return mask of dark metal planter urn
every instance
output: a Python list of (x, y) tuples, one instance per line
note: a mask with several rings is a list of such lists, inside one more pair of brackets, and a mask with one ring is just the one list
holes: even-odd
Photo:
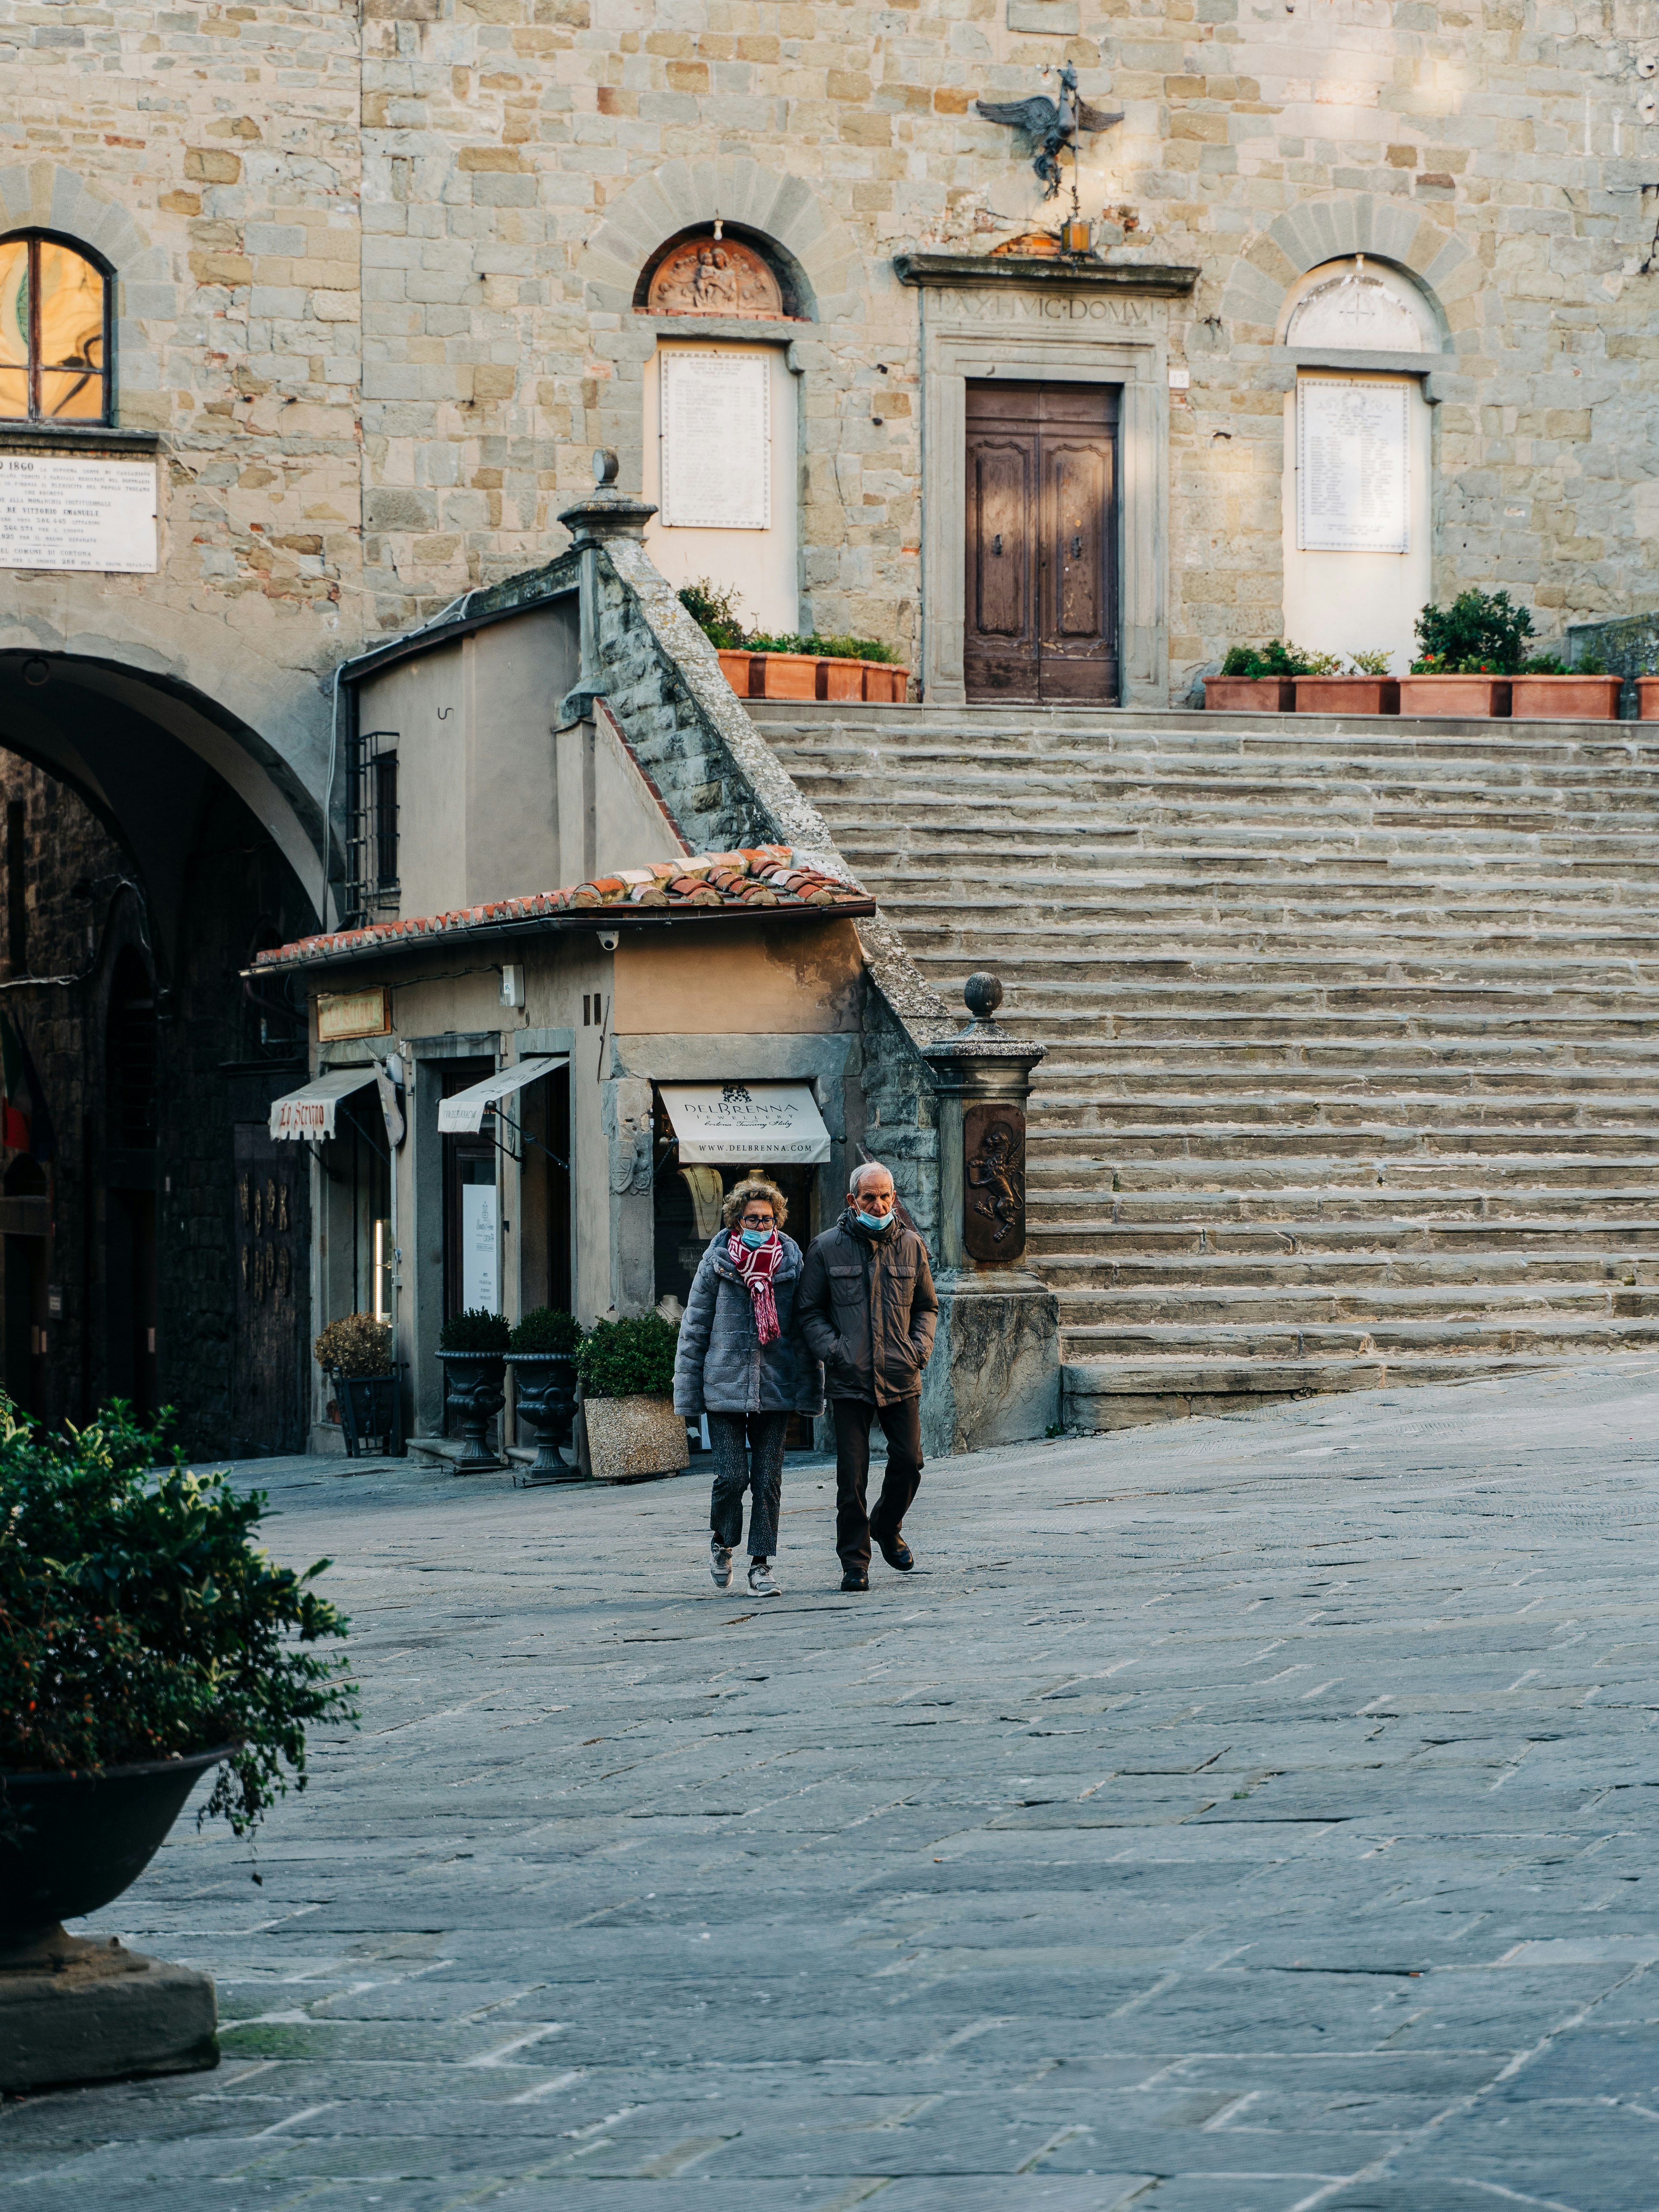
[(209, 1977), (125, 1949), (118, 1942), (73, 1937), (61, 1925), (64, 1919), (95, 1911), (121, 1894), (144, 1872), (201, 1777), (234, 1748), (222, 1746), (182, 1757), (85, 1771), (0, 1772), (0, 2089), (13, 2094), (53, 2084), (211, 2068), (218, 2063), (215, 1992)]
[(496, 1469), (502, 1462), (489, 1450), (486, 1438), (489, 1424), (504, 1405), (505, 1356), (502, 1352), (439, 1352), (438, 1357), (444, 1364), (447, 1410), (459, 1420), (466, 1447), (454, 1469), (459, 1474)]
[(562, 1353), (510, 1353), (509, 1358), (515, 1381), (516, 1418), (537, 1449), (537, 1456), (525, 1474), (532, 1484), (584, 1480), (580, 1468), (567, 1465), (559, 1449), (571, 1439), (576, 1407), (576, 1370), (574, 1357)]

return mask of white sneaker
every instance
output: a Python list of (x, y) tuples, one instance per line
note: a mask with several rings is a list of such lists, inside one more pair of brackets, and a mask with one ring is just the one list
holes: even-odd
[(760, 1558), (751, 1559), (748, 1577), (748, 1586), (751, 1594), (764, 1596), (781, 1594), (780, 1586), (773, 1577), (768, 1560)]
[(712, 1577), (718, 1589), (726, 1589), (730, 1588), (732, 1578), (732, 1549), (721, 1544), (717, 1535), (711, 1538), (710, 1554), (710, 1571)]

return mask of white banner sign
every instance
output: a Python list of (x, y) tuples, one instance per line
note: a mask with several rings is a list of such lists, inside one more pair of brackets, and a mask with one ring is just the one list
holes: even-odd
[(494, 1184), (465, 1184), (460, 1187), (461, 1281), (462, 1304), (466, 1310), (481, 1309), (493, 1313), (500, 1310), (497, 1255), (497, 1193)]
[(660, 356), (661, 404), (661, 521), (665, 526), (764, 530), (770, 526), (769, 363), (763, 352), (732, 355), (696, 354), (671, 348)]
[(1409, 392), (1406, 386), (1303, 377), (1297, 382), (1297, 543), (1301, 550), (1404, 553), (1409, 550)]
[(733, 1081), (721, 1084), (662, 1084), (659, 1091), (676, 1133), (681, 1164), (721, 1163), (762, 1165), (824, 1163), (830, 1158), (829, 1134), (806, 1084), (749, 1084)]
[(0, 454), (0, 567), (44, 570), (155, 573), (158, 568), (156, 514), (156, 469), (154, 463), (27, 453)]

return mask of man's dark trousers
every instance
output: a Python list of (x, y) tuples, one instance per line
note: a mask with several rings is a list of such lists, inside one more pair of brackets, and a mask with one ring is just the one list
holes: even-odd
[[(896, 1537), (918, 1489), (923, 1464), (920, 1428), (920, 1397), (917, 1394), (880, 1406), (866, 1400), (838, 1397), (832, 1401), (837, 1451), (837, 1550), (844, 1570), (868, 1573), (872, 1540)], [(866, 1512), (872, 1419), (878, 1421), (887, 1443), (888, 1455), (883, 1487), (873, 1512)]]

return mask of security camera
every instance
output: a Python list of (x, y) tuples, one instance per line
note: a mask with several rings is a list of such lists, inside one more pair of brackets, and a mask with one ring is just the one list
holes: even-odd
[(600, 948), (608, 952), (613, 952), (617, 950), (619, 939), (618, 933), (613, 930), (599, 932), (598, 939)]

